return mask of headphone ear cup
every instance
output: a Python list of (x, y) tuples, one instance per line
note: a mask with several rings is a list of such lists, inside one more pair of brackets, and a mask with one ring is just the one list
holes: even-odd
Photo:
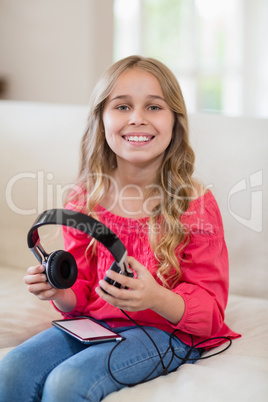
[(77, 278), (77, 265), (75, 260), (72, 254), (68, 252), (61, 250), (57, 250), (59, 251), (52, 252), (49, 256), (45, 264), (46, 275), (49, 282), (54, 288), (61, 289), (66, 289), (71, 287), (75, 282)]

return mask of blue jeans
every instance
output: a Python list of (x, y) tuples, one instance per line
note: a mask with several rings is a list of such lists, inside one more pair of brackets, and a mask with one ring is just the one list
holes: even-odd
[[(33, 401), (60, 402), (101, 401), (105, 396), (126, 386), (115, 381), (108, 370), (108, 359), (111, 351), (116, 344), (115, 342), (100, 343), (93, 346), (86, 346), (57, 328), (53, 327), (28, 340), (10, 351), (0, 362), (0, 402), (29, 402)], [(118, 328), (115, 331), (121, 334), (126, 339), (116, 347), (111, 357), (110, 366), (113, 376), (122, 383), (128, 384), (138, 383), (149, 375), (148, 379), (152, 379), (162, 374), (163, 370), (157, 351), (151, 340), (146, 336), (140, 328), (134, 327)], [(161, 330), (150, 327), (144, 327), (154, 340), (162, 356), (168, 350), (170, 334)], [(175, 370), (183, 361), (177, 357), (173, 357), (170, 349), (163, 359), (165, 366), (169, 365), (168, 372)], [(191, 348), (175, 337), (172, 344), (177, 355), (183, 358)], [(193, 359), (200, 357), (200, 350), (194, 349), (189, 357)]]

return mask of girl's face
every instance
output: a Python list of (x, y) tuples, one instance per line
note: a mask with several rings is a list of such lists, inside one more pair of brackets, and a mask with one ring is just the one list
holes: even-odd
[(161, 163), (163, 155), (171, 140), (175, 117), (173, 113), (166, 102), (159, 82), (155, 76), (147, 72), (134, 68), (121, 74), (118, 79), (110, 95), (106, 101), (103, 114), (103, 121), (106, 139), (108, 144), (119, 160), (134, 164), (144, 164), (153, 163), (154, 167), (158, 167)]

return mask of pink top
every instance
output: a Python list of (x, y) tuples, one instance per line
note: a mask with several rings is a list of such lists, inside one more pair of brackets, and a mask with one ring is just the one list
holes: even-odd
[[(183, 251), (183, 259), (181, 263), (182, 275), (180, 281), (172, 291), (180, 295), (185, 300), (185, 312), (177, 326), (173, 324), (150, 309), (142, 311), (128, 313), (135, 321), (142, 325), (153, 326), (171, 333), (175, 329), (179, 330), (175, 333), (184, 343), (191, 344), (189, 333), (192, 334), (195, 343), (209, 338), (227, 336), (231, 338), (236, 338), (240, 336), (229, 329), (224, 322), (224, 312), (228, 297), (228, 255), (224, 237), (223, 226), (220, 211), (213, 195), (209, 190), (206, 194), (192, 201), (186, 213), (182, 216), (181, 220), (190, 233), (190, 241)], [(78, 279), (72, 288), (77, 298), (77, 304), (74, 310), (68, 313), (61, 313), (67, 318), (82, 315), (87, 315), (100, 320), (104, 320), (112, 327), (131, 326), (132, 324), (119, 309), (109, 304), (99, 297), (95, 291), (98, 281), (102, 279), (114, 260), (112, 255), (101, 243), (97, 242), (96, 255), (85, 257), (85, 253), (89, 243), (89, 237), (76, 229), (64, 228), (64, 234), (65, 248), (75, 256), (78, 267)], [(124, 244), (129, 256), (133, 256), (148, 269), (158, 282), (160, 282), (156, 275), (157, 263), (148, 241), (148, 218), (134, 219), (117, 216), (99, 206), (96, 210), (101, 221), (118, 235)], [(224, 339), (209, 340), (204, 346), (208, 348), (220, 345)], [(66, 208), (83, 211), (80, 205), (67, 204)]]

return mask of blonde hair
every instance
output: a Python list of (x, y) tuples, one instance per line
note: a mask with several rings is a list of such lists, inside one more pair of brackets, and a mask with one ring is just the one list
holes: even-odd
[(158, 269), (157, 273), (164, 286), (171, 288), (175, 286), (181, 275), (180, 262), (178, 255), (187, 241), (187, 234), (180, 220), (181, 215), (187, 210), (194, 187), (192, 176), (194, 168), (194, 153), (189, 143), (189, 134), (187, 113), (185, 104), (181, 90), (176, 78), (170, 70), (162, 63), (154, 59), (137, 56), (130, 56), (113, 64), (103, 75), (98, 82), (92, 95), (87, 125), (81, 144), (81, 154), (78, 181), (88, 192), (87, 208), (90, 214), (104, 196), (110, 183), (109, 174), (116, 166), (116, 156), (106, 142), (102, 118), (105, 102), (113, 89), (118, 77), (127, 70), (135, 68), (151, 73), (157, 78), (161, 86), (165, 100), (175, 115), (175, 121), (171, 141), (165, 152), (157, 179), (156, 185), (163, 189), (161, 205), (155, 206), (149, 219), (149, 227), (153, 228), (155, 224), (160, 225), (160, 232), (156, 233), (153, 229), (149, 231), (150, 244), (158, 261)]

